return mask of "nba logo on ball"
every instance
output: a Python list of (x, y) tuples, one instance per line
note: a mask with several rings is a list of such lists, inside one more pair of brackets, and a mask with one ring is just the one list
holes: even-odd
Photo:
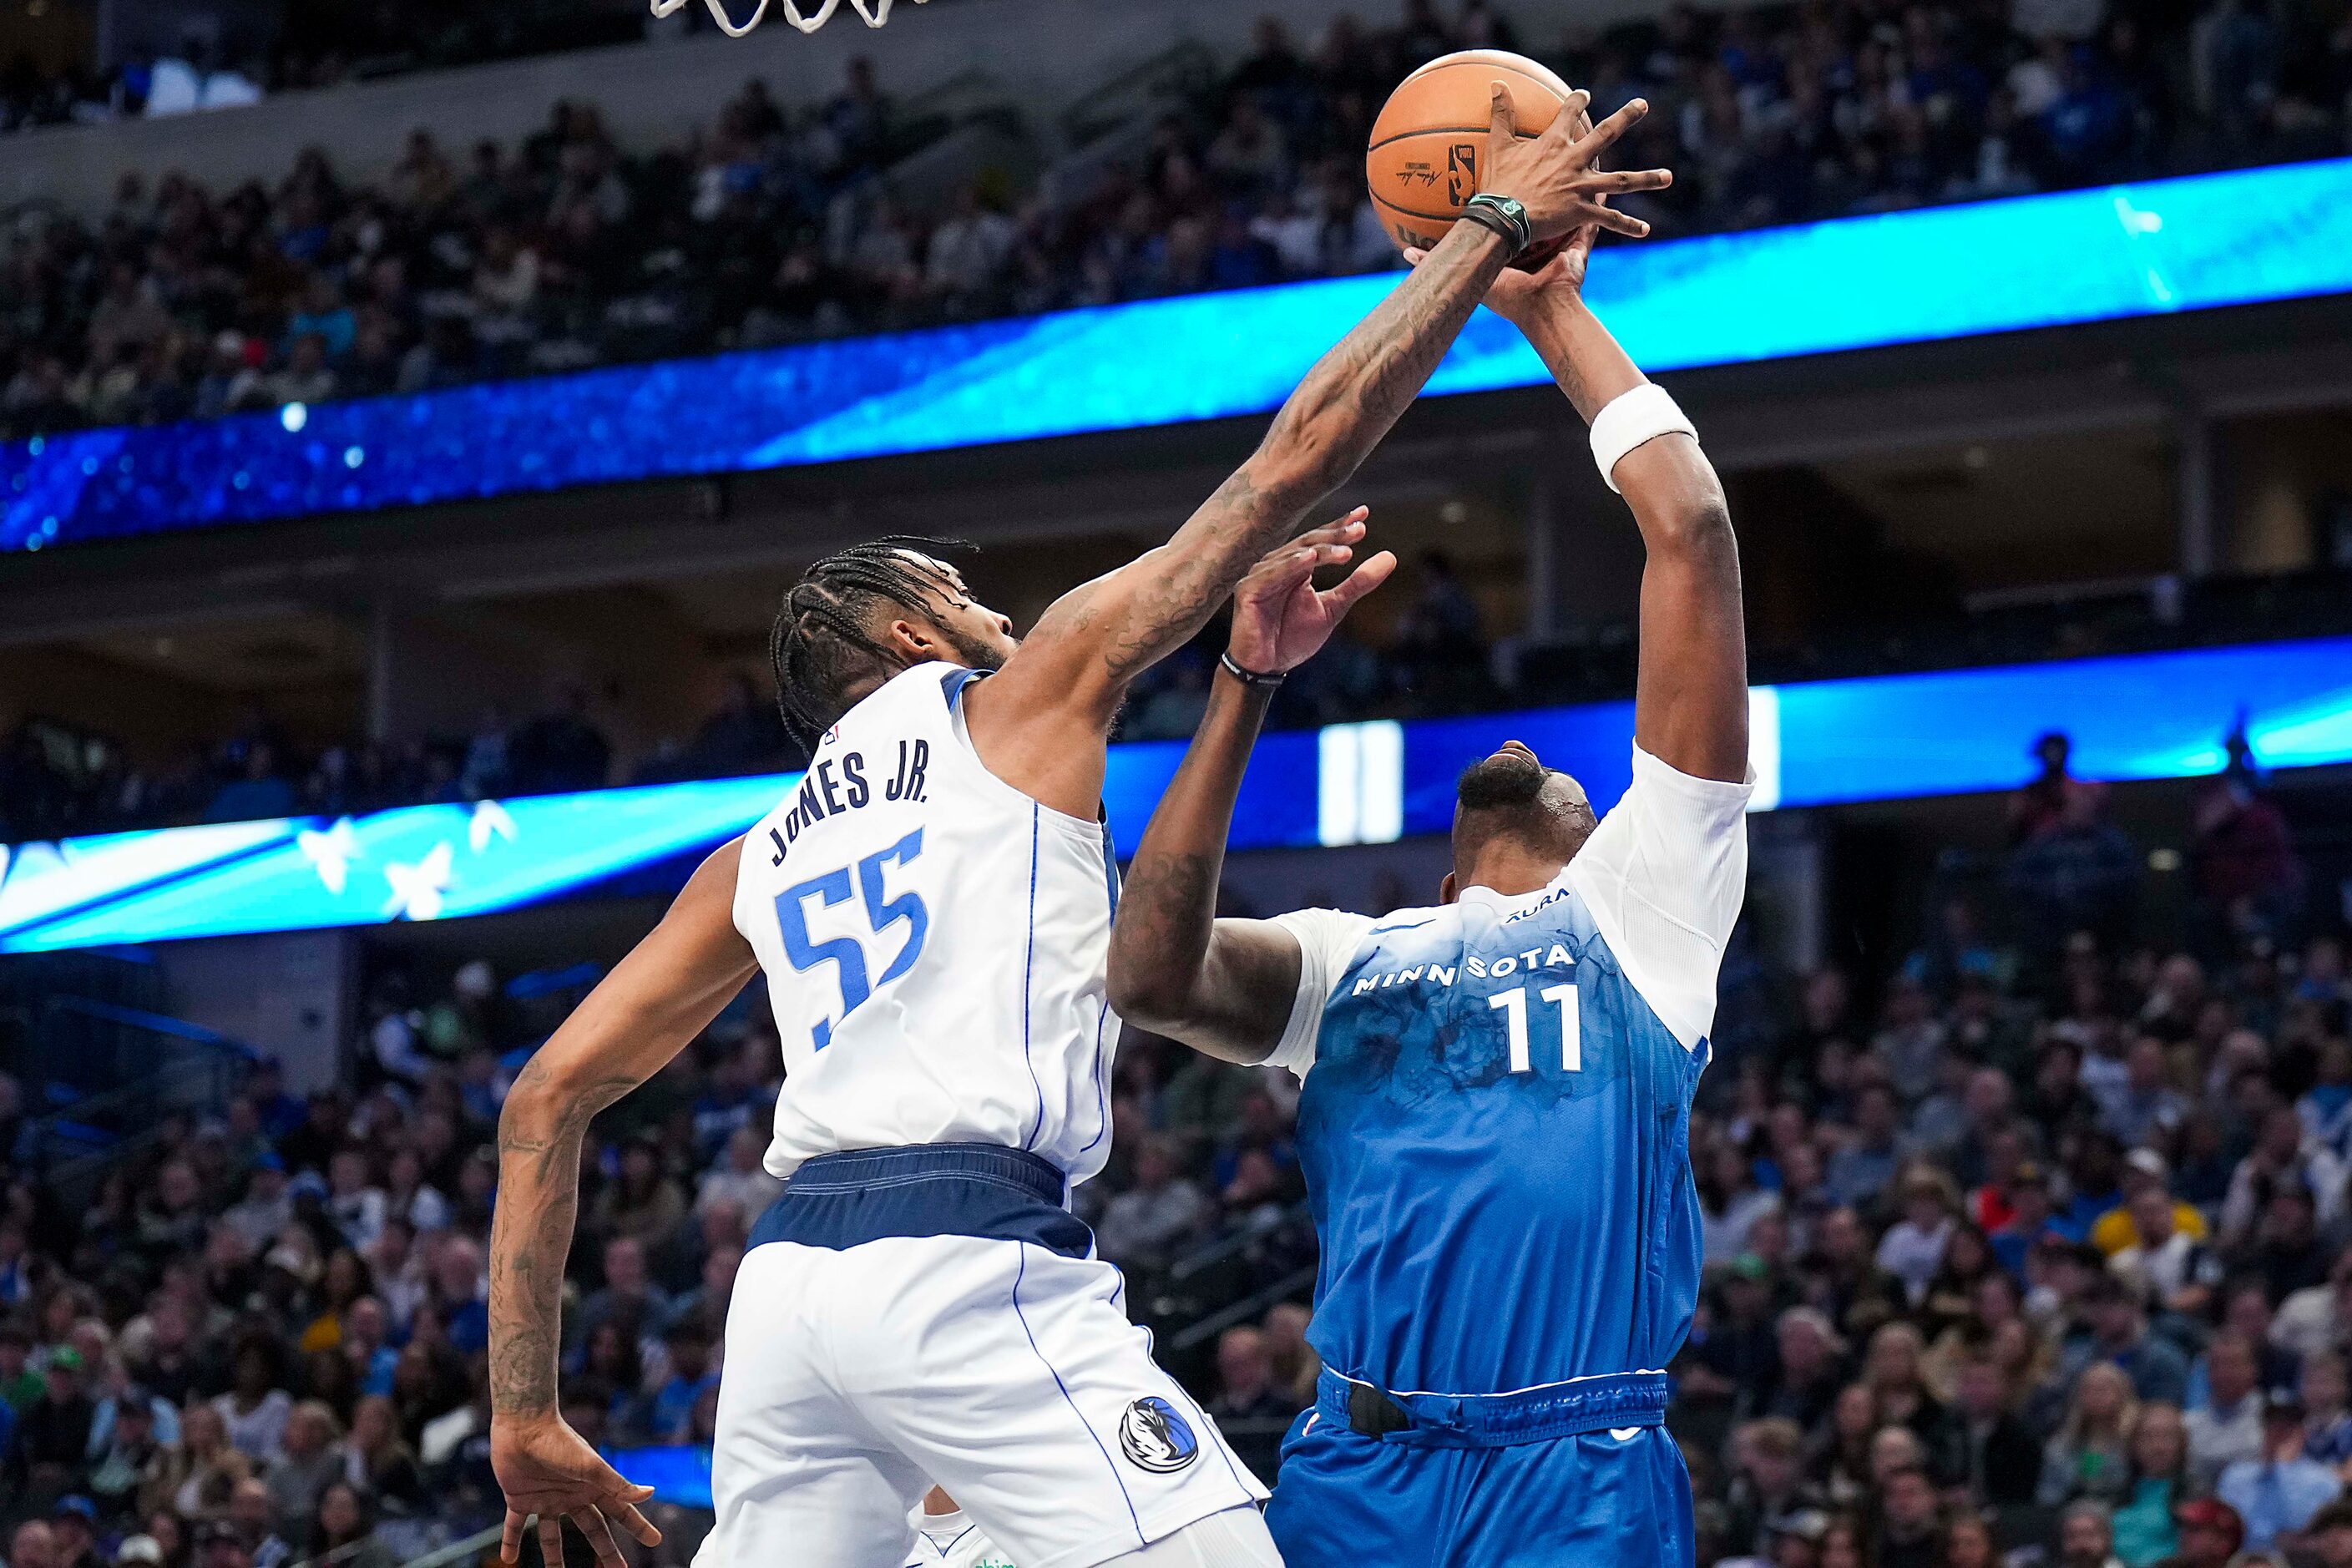
[(1120, 1426), (1120, 1443), (1126, 1457), (1139, 1468), (1156, 1473), (1172, 1473), (1194, 1462), (1200, 1450), (1197, 1437), (1184, 1418), (1168, 1401), (1154, 1395), (1135, 1399), (1125, 1412)]

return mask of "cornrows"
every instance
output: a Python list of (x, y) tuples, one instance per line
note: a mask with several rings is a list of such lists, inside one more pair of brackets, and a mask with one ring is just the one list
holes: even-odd
[(936, 613), (945, 584), (909, 552), (938, 559), (974, 550), (969, 542), (893, 535), (848, 547), (814, 562), (787, 594), (772, 630), (770, 655), (783, 720), (796, 741), (810, 750), (851, 705), (850, 693), (887, 679), (900, 668), (900, 659), (876, 637), (877, 611), (887, 606), (925, 617)]

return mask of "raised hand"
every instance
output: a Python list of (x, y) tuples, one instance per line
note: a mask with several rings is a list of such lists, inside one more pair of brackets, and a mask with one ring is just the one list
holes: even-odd
[(627, 1568), (612, 1527), (615, 1521), (646, 1547), (657, 1545), (663, 1537), (636, 1507), (653, 1497), (652, 1488), (629, 1484), (561, 1418), (550, 1417), (527, 1423), (500, 1418), (492, 1425), (492, 1464), (508, 1503), (499, 1556), (508, 1565), (519, 1563), (523, 1533), (533, 1515), (545, 1568), (562, 1568), (562, 1521), (569, 1518), (595, 1552), (602, 1568)]
[(1229, 650), (1234, 660), (1251, 671), (1271, 674), (1289, 671), (1318, 651), (1352, 605), (1386, 580), (1398, 563), (1392, 552), (1384, 550), (1361, 563), (1341, 582), (1328, 590), (1317, 590), (1311, 579), (1318, 569), (1342, 564), (1353, 558), (1354, 545), (1363, 538), (1369, 510), (1360, 506), (1339, 521), (1300, 535), (1265, 556), (1235, 590)]
[[(1597, 227), (1588, 226), (1577, 229), (1553, 256), (1530, 270), (1506, 268), (1489, 288), (1484, 303), (1524, 331), (1547, 297), (1580, 296)], [(1427, 253), (1416, 247), (1403, 252), (1408, 264), (1418, 267)]]
[(1608, 197), (1631, 192), (1663, 190), (1672, 184), (1672, 174), (1665, 169), (1602, 172), (1595, 166), (1600, 156), (1648, 112), (1646, 101), (1635, 98), (1595, 127), (1587, 113), (1591, 95), (1580, 90), (1568, 99), (1543, 135), (1525, 141), (1517, 136), (1509, 88), (1498, 80), (1494, 84), (1486, 177), (1481, 190), (1517, 200), (1527, 210), (1538, 245), (1594, 226), (1637, 238), (1647, 236), (1649, 225), (1606, 205)]

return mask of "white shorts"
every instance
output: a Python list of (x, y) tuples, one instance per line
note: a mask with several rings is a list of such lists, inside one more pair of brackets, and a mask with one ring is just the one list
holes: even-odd
[(698, 1552), (695, 1568), (903, 1568), (913, 1541), (908, 1511), (931, 1483), (941, 1485), (1019, 1568), (1086, 1568), (1132, 1552), (1207, 1515), (1263, 1500), (1266, 1491), (1232, 1453), (1204, 1411), (1150, 1358), (1148, 1335), (1126, 1319), (1119, 1272), (1100, 1259), (1074, 1259), (1031, 1242), (956, 1235), (877, 1238), (839, 1250), (777, 1240), (756, 1246), (743, 1260), (730, 1307), (713, 1461), (715, 1527)]

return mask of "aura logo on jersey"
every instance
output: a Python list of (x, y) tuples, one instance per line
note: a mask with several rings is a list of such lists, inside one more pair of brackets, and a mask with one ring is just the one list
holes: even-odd
[(1181, 1470), (1194, 1462), (1200, 1451), (1198, 1439), (1185, 1418), (1167, 1401), (1155, 1395), (1135, 1399), (1125, 1412), (1120, 1424), (1120, 1446), (1128, 1459), (1145, 1470), (1164, 1474)]

